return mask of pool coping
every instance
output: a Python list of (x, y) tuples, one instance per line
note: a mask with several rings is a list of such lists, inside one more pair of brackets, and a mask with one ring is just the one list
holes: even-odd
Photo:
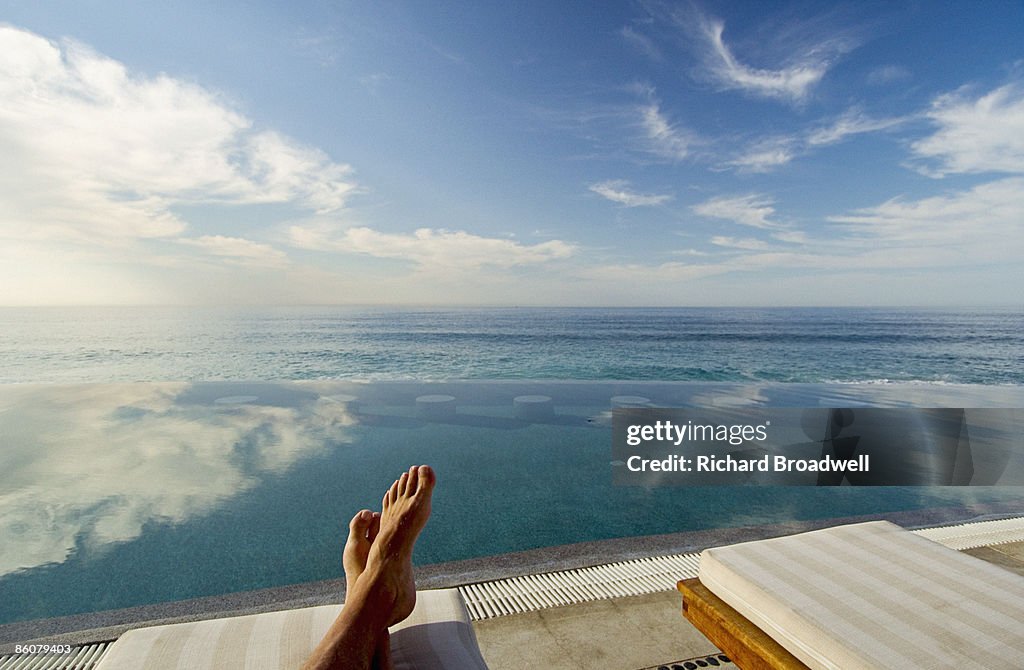
[[(415, 572), (419, 589), (450, 588), (528, 575), (576, 569), (655, 556), (699, 551), (705, 548), (791, 534), (839, 524), (884, 519), (910, 529), (983, 521), (1024, 515), (1024, 495), (1019, 503), (993, 503), (788, 522), (777, 524), (713, 529), (658, 535), (613, 539), (550, 547), (418, 567)], [(15, 644), (38, 643), (81, 645), (111, 640), (132, 628), (339, 603), (343, 600), (344, 582), (340, 578), (274, 588), (53, 618), (32, 620), (0, 625), (0, 654), (13, 653)]]

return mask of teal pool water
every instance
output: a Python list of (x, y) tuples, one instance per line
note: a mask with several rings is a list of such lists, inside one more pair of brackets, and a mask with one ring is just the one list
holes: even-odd
[[(722, 487), (700, 489), (613, 487), (610, 420), (612, 406), (641, 404), (668, 407), (841, 407), (845, 406), (1024, 407), (1024, 389), (1012, 386), (736, 384), (580, 382), (326, 382), (0, 385), (0, 597), (0, 623), (94, 611), (335, 578), (340, 575), (340, 545), (348, 519), (361, 507), (378, 508), (382, 493), (399, 472), (418, 462), (434, 466), (439, 481), (432, 518), (417, 547), (416, 563), (427, 564), (593, 540), (1021, 499), (1017, 487), (836, 488)], [(550, 403), (533, 403), (523, 397), (550, 397)], [(1021, 467), (1019, 443), (1010, 467)]]

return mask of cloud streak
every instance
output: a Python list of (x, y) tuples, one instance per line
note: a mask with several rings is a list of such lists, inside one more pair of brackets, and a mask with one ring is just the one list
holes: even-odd
[(287, 265), (287, 255), (269, 245), (241, 238), (216, 235), (207, 235), (196, 238), (181, 239), (177, 242), (199, 250), (211, 256), (221, 258), (231, 263), (249, 266), (279, 268)]
[(857, 239), (866, 240), (876, 246), (881, 242), (890, 247), (945, 247), (954, 251), (961, 257), (996, 259), (1019, 259), (1024, 250), (1021, 213), (1024, 209), (1024, 177), (1011, 177), (979, 185), (971, 189), (917, 200), (894, 198), (874, 207), (864, 208), (848, 214), (829, 217), (829, 221), (844, 225)]
[(330, 224), (318, 225), (297, 225), (290, 228), (291, 243), (300, 248), (337, 251), (410, 262), (421, 269), (435, 271), (457, 271), (476, 270), (488, 267), (506, 269), (521, 266), (540, 264), (567, 258), (575, 252), (574, 246), (557, 239), (533, 245), (525, 245), (509, 239), (483, 237), (465, 232), (420, 228), (410, 234), (386, 233), (366, 227), (354, 227), (341, 230)]
[(735, 158), (724, 164), (741, 172), (758, 173), (767, 173), (791, 162), (801, 156), (822, 148), (840, 143), (850, 137), (893, 129), (911, 121), (915, 116), (873, 118), (857, 108), (852, 108), (836, 118), (818, 125), (804, 132), (786, 136), (782, 135), (760, 139), (754, 142)]
[(624, 180), (608, 180), (590, 185), (589, 190), (611, 201), (630, 207), (656, 206), (672, 200), (672, 196), (665, 194), (658, 195), (637, 193), (629, 188), (629, 183)]
[(640, 125), (644, 133), (646, 149), (652, 154), (671, 161), (678, 161), (687, 157), (690, 153), (691, 146), (694, 142), (694, 137), (671, 122), (662, 112), (658, 103), (653, 101), (640, 107)]
[(796, 138), (786, 137), (773, 137), (760, 140), (755, 142), (736, 158), (726, 163), (727, 166), (735, 168), (740, 172), (767, 173), (794, 160), (799, 153), (800, 144)]
[(763, 250), (769, 248), (770, 245), (765, 241), (754, 238), (739, 238), (728, 236), (713, 236), (710, 241), (714, 245), (728, 248), (744, 250)]
[(711, 50), (707, 57), (708, 70), (721, 86), (728, 89), (739, 89), (754, 95), (800, 103), (808, 97), (811, 89), (823, 78), (830, 66), (830, 58), (805, 56), (792, 65), (774, 70), (755, 68), (741, 63), (726, 44), (723, 37), (725, 28), (724, 22), (717, 20), (704, 20), (702, 30)]
[(732, 197), (725, 196), (713, 198), (692, 207), (692, 211), (700, 216), (727, 220), (741, 225), (764, 229), (777, 227), (778, 224), (768, 219), (775, 213), (772, 200), (763, 195), (755, 194)]
[(663, 57), (660, 51), (654, 43), (649, 37), (627, 25), (620, 30), (620, 34), (625, 42), (647, 57), (654, 61), (662, 61)]
[[(773, 30), (775, 41), (761, 45), (761, 51), (772, 66), (760, 67), (751, 64), (737, 54), (737, 48), (726, 41), (726, 25), (723, 20), (703, 14), (700, 10), (692, 8), (672, 11), (669, 15), (672, 23), (699, 46), (704, 74), (722, 90), (738, 90), (753, 96), (801, 105), (807, 101), (813, 91), (843, 54), (853, 49), (858, 42), (848, 21), (840, 21), (834, 16), (824, 15), (801, 20)], [(752, 50), (747, 49), (747, 58), (754, 57)]]
[(856, 108), (848, 111), (830, 124), (819, 127), (809, 132), (803, 140), (808, 147), (816, 147), (836, 144), (851, 136), (889, 129), (902, 124), (909, 120), (905, 117), (871, 118)]

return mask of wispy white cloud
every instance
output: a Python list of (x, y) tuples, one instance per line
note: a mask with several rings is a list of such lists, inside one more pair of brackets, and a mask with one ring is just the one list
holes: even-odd
[(729, 167), (735, 168), (741, 172), (767, 173), (794, 160), (798, 154), (799, 142), (797, 138), (787, 137), (773, 137), (756, 141), (739, 155), (725, 164)]
[(583, 278), (603, 282), (621, 283), (628, 285), (656, 285), (662, 282), (675, 282), (698, 279), (728, 272), (729, 268), (723, 265), (686, 263), (673, 261), (654, 265), (635, 263), (606, 264), (588, 267), (578, 274)]
[(701, 17), (699, 22), (702, 34), (709, 48), (705, 55), (705, 60), (708, 71), (721, 87), (728, 89), (738, 89), (758, 96), (800, 103), (806, 100), (812, 88), (822, 80), (835, 58), (845, 47), (845, 43), (837, 40), (824, 40), (799, 53), (789, 56), (789, 63), (774, 69), (752, 67), (741, 62), (724, 41), (725, 23), (719, 20)]
[(867, 76), (867, 83), (871, 85), (883, 85), (906, 80), (911, 78), (912, 74), (910, 70), (903, 66), (897, 65), (885, 65), (872, 70)]
[(661, 61), (663, 57), (660, 51), (653, 41), (649, 37), (642, 33), (627, 25), (622, 28), (620, 33), (626, 42), (638, 51), (654, 61)]
[(750, 272), (770, 268), (784, 268), (793, 270), (904, 271), (913, 268), (941, 270), (968, 265), (1015, 262), (1024, 254), (1024, 236), (1021, 231), (1024, 209), (1024, 177), (1009, 177), (964, 190), (915, 200), (896, 198), (874, 206), (826, 218), (832, 226), (827, 235), (809, 239), (805, 233), (789, 229), (771, 230), (770, 237), (780, 242), (802, 245), (800, 249), (778, 249), (765, 240), (718, 236), (711, 239), (714, 245), (755, 252), (725, 259), (713, 264), (723, 272)]
[(937, 97), (927, 111), (892, 117), (873, 117), (856, 107), (803, 133), (759, 139), (723, 165), (743, 172), (765, 173), (787, 164), (800, 156), (822, 147), (839, 143), (852, 136), (891, 130), (925, 119), (938, 129), (933, 134), (910, 145), (915, 165), (923, 173), (937, 178), (950, 174), (994, 172), (1024, 173), (1024, 85), (1014, 82), (980, 95), (971, 96), (966, 89)]
[(1024, 214), (1024, 177), (1011, 177), (979, 185), (969, 190), (916, 200), (892, 199), (877, 206), (858, 210), (850, 214), (829, 217), (829, 221), (843, 225), (856, 239), (865, 240), (872, 245), (924, 248), (943, 246), (955, 251), (960, 257), (970, 257), (972, 263), (983, 263), (998, 259), (1019, 258), (1024, 251), (1024, 237), (1021, 233)]
[(941, 96), (934, 101), (926, 116), (938, 129), (934, 134), (913, 144), (911, 148), (917, 158), (925, 162), (924, 172), (937, 177), (953, 174), (993, 172), (1024, 173), (1024, 85), (1014, 82), (977, 97), (971, 97), (966, 90)]
[(654, 206), (662, 204), (671, 200), (673, 196), (665, 194), (646, 194), (638, 193), (629, 188), (629, 182), (624, 180), (608, 180), (590, 185), (589, 190), (607, 199), (621, 204), (627, 207)]
[[(616, 290), (624, 286), (661, 287), (660, 299), (672, 302), (672, 296), (691, 295), (696, 301), (725, 286), (742, 286), (745, 296), (757, 294), (759, 300), (793, 299), (795, 289), (800, 291), (800, 302), (821, 303), (821, 285), (844, 291), (849, 299), (869, 304), (878, 291), (891, 292), (894, 279), (907, 284), (896, 299), (932, 303), (948, 300), (950, 295), (974, 296), (980, 287), (992, 287), (1013, 277), (1024, 251), (1024, 235), (1020, 234), (1024, 206), (1024, 177), (1010, 177), (965, 190), (916, 200), (894, 199), (878, 205), (827, 218), (828, 230), (811, 239), (804, 233), (788, 229), (768, 229), (768, 239), (717, 235), (708, 240), (720, 253), (681, 251), (674, 254), (694, 257), (690, 262), (610, 263), (599, 268), (587, 268), (581, 275)], [(779, 282), (751, 282), (750, 278), (774, 272)], [(981, 264), (994, 268), (992, 273), (964, 273), (960, 270), (977, 268)], [(760, 216), (754, 207), (751, 220), (771, 222), (771, 213)], [(724, 215), (732, 212), (728, 207), (708, 207)], [(772, 241), (798, 246), (782, 247)], [(737, 293), (722, 293), (736, 300)], [(920, 281), (907, 282), (909, 276)]]
[(808, 236), (804, 231), (794, 230), (779, 230), (771, 233), (771, 237), (779, 241), (791, 244), (805, 244), (809, 242)]
[(576, 250), (574, 246), (557, 239), (528, 246), (509, 239), (483, 237), (462, 231), (436, 230), (422, 227), (411, 234), (384, 233), (367, 227), (353, 227), (342, 230), (331, 224), (316, 225), (297, 225), (290, 228), (290, 240), (296, 246), (302, 248), (364, 254), (378, 258), (396, 259), (410, 262), (425, 270), (473, 270), (487, 267), (504, 268), (545, 263), (571, 256)]
[(4, 146), (4, 159), (0, 164), (0, 235), (12, 238), (115, 245), (139, 238), (173, 237), (182, 233), (188, 225), (174, 209), (176, 205), (214, 203), (229, 205), (286, 203), (302, 209), (324, 212), (340, 210), (356, 188), (348, 166), (331, 161), (325, 154), (271, 131), (253, 129), (253, 124), (218, 93), (167, 75), (145, 76), (130, 72), (125, 65), (69, 40), (59, 44), (25, 30), (0, 24), (0, 100), (0, 146)]
[(678, 161), (687, 157), (695, 140), (693, 134), (670, 122), (662, 112), (659, 105), (656, 101), (651, 101), (639, 108), (640, 116), (640, 125), (644, 132), (645, 146), (649, 152), (659, 157), (673, 161)]
[(176, 241), (180, 243), (198, 249), (207, 254), (224, 259), (228, 262), (241, 265), (276, 268), (284, 267), (287, 263), (287, 257), (285, 253), (268, 244), (260, 243), (241, 238), (216, 235), (208, 235), (195, 238), (183, 238)]
[(756, 173), (768, 173), (791, 162), (799, 157), (822, 147), (839, 143), (852, 136), (861, 135), (895, 128), (912, 120), (914, 116), (874, 118), (857, 108), (852, 108), (836, 118), (823, 122), (808, 130), (790, 135), (781, 135), (758, 139), (742, 149), (737, 156), (725, 162), (724, 166), (741, 172)]
[(788, 17), (784, 24), (772, 18), (770, 12), (758, 12), (757, 40), (730, 32), (728, 40), (725, 21), (704, 12), (694, 3), (671, 3), (651, 2), (643, 4), (653, 23), (666, 25), (675, 32), (678, 41), (694, 51), (701, 64), (696, 75), (713, 83), (721, 90), (738, 90), (750, 95), (799, 105), (804, 103), (840, 57), (860, 45), (864, 31), (855, 18), (838, 9), (796, 18)]
[(701, 216), (727, 220), (743, 225), (758, 228), (773, 228), (779, 225), (769, 219), (775, 212), (772, 199), (756, 193), (742, 196), (722, 196), (713, 198), (692, 207), (692, 211)]
[(696, 257), (705, 257), (710, 255), (709, 252), (691, 248), (687, 249), (675, 250), (671, 252), (674, 256)]
[(710, 241), (714, 245), (722, 247), (744, 250), (763, 250), (771, 247), (766, 241), (754, 238), (740, 238), (729, 236), (713, 236)]
[[(893, 199), (879, 205), (827, 218), (834, 227), (829, 236), (810, 240), (805, 232), (786, 229), (770, 230), (770, 237), (778, 242), (801, 245), (802, 251), (790, 251), (774, 248), (770, 240), (722, 235), (713, 236), (709, 242), (716, 246), (747, 253), (707, 261), (697, 266), (690, 264), (687, 271), (692, 277), (726, 273), (746, 273), (773, 268), (783, 268), (793, 271), (884, 271), (915, 268), (937, 270), (982, 262), (998, 263), (1012, 261), (1024, 254), (1024, 238), (1021, 234), (1021, 215), (1024, 210), (1024, 178), (1013, 177), (984, 184), (969, 190), (916, 200)], [(749, 208), (748, 198), (720, 199), (695, 207), (701, 213), (761, 227), (771, 227), (773, 211), (765, 211), (754, 195)], [(660, 266), (646, 266), (649, 277), (661, 275)], [(635, 267), (634, 274), (641, 276), (641, 268)]]
[(775, 248), (766, 240), (721, 235), (710, 238), (712, 245), (742, 252), (712, 257), (700, 263), (640, 264), (615, 266), (610, 274), (637, 281), (674, 278), (683, 279), (733, 273), (749, 273), (778, 268), (793, 272), (906, 272), (913, 269), (946, 272), (953, 268), (989, 263), (1017, 263), (1024, 254), (1024, 236), (1021, 231), (1024, 209), (1024, 177), (1010, 177), (977, 186), (971, 189), (915, 200), (893, 199), (878, 205), (826, 218), (833, 227), (829, 235), (809, 240), (804, 233), (787, 229), (770, 231), (770, 237), (781, 242), (801, 244), (801, 248)]
[(840, 142), (849, 136), (885, 130), (905, 123), (909, 119), (905, 117), (879, 118), (871, 118), (858, 109), (851, 109), (828, 125), (821, 126), (809, 132), (805, 139), (806, 145), (812, 147), (834, 144)]

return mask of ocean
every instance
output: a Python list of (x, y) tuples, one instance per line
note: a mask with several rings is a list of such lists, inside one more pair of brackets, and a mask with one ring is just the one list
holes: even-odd
[(0, 308), (0, 382), (68, 382), (361, 379), (367, 380), (536, 379), (838, 383), (878, 383), (895, 382), (1006, 385), (1024, 384), (1024, 310), (967, 310), (834, 308), (623, 308), (367, 308), (345, 307), (215, 308), (156, 307), (54, 308)]

